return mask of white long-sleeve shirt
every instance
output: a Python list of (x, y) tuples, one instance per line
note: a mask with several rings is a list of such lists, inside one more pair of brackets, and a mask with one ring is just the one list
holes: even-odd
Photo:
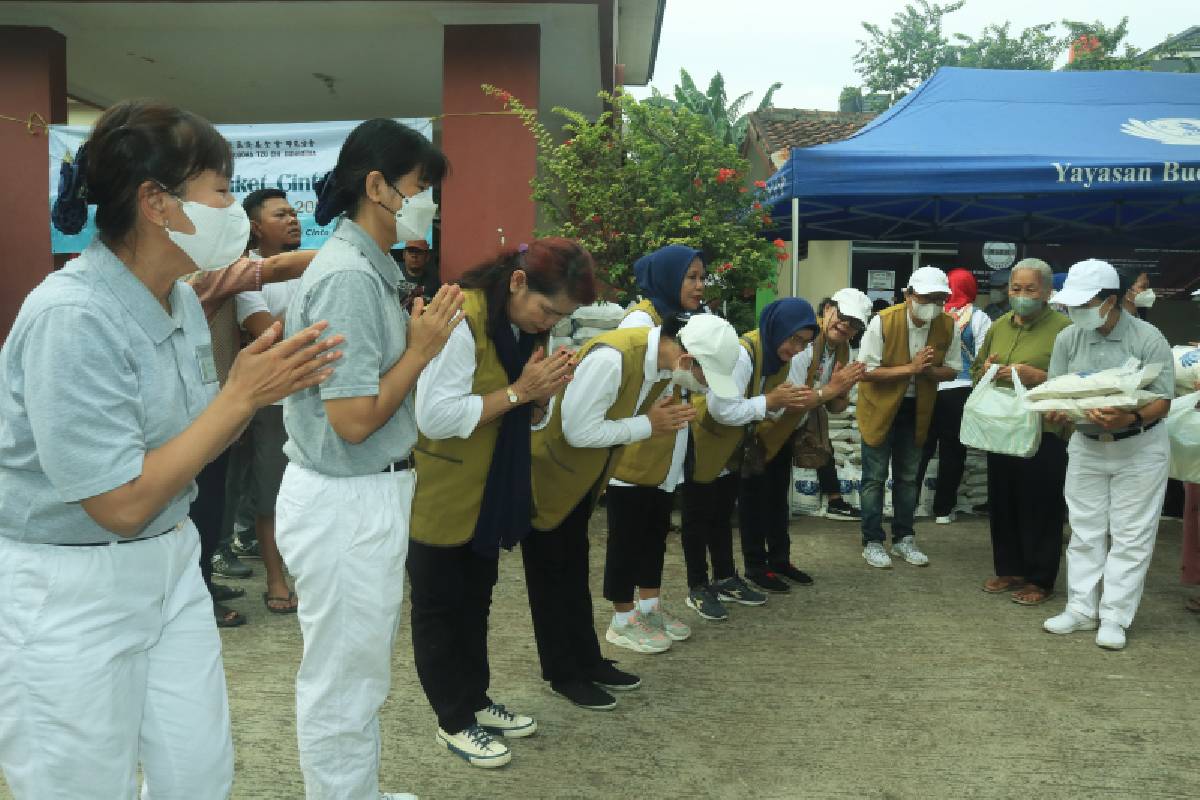
[[(483, 396), (471, 392), (477, 365), (475, 357), (475, 341), (467, 321), (463, 319), (452, 332), (444, 348), (425, 368), (416, 384), (415, 415), (418, 430), (430, 439), (467, 438), (477, 429), (483, 411)], [(541, 422), (531, 428), (536, 430), (547, 425), (552, 407)], [(519, 329), (513, 326), (514, 335), (519, 336)]]
[[(622, 354), (614, 348), (598, 347), (590, 352), (580, 363), (564, 393), (561, 409), (564, 436), (569, 446), (598, 448), (619, 446), (651, 438), (652, 428), (648, 415), (641, 415), (615, 420), (606, 419), (606, 414), (617, 400), (622, 376)], [(642, 382), (637, 401), (637, 408), (641, 408), (655, 382), (670, 378), (670, 373), (658, 370), (657, 361), (659, 329), (654, 329), (649, 333), (647, 354), (643, 367)], [(663, 396), (670, 392), (669, 384), (663, 391)]]
[[(881, 366), (884, 347), (881, 316), (876, 316), (871, 319), (862, 338), (858, 360), (864, 364), (868, 373)], [(931, 323), (918, 327), (912, 321), (911, 314), (906, 311), (905, 318), (908, 328), (908, 346), (910, 359), (927, 344)], [(962, 370), (961, 343), (959, 332), (955, 326), (952, 335), (952, 339), (947, 350), (943, 365), (952, 369), (957, 373)], [(916, 397), (915, 378), (911, 378), (904, 397)]]
[[(779, 419), (785, 409), (767, 410), (766, 398), (762, 391), (769, 376), (763, 374), (753, 396), (745, 398), (746, 390), (753, 375), (753, 363), (748, 352), (742, 347), (732, 377), (739, 391), (738, 397), (723, 398), (709, 392), (707, 396), (708, 409), (718, 423), (729, 426), (741, 426), (766, 419)], [(790, 363), (786, 381), (798, 386), (804, 385), (812, 355), (810, 344), (805, 350), (795, 356)]]
[[(665, 481), (657, 487), (664, 492), (673, 492), (682, 481), (689, 433), (686, 428), (678, 432), (673, 450), (671, 463)], [(620, 324), (618, 328), (651, 328), (655, 327), (652, 317), (645, 310), (636, 310), (627, 315)], [(648, 359), (652, 351), (655, 355), (655, 367), (657, 371), (657, 333), (654, 350), (648, 350)], [(622, 486), (632, 485), (612, 478), (609, 485)]]

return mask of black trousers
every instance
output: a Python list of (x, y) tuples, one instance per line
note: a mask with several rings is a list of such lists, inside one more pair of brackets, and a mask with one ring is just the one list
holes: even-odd
[(198, 495), (191, 505), (189, 514), (199, 533), (200, 539), (200, 567), (205, 582), (211, 593), (212, 585), (212, 557), (220, 541), (226, 505), (226, 476), (229, 458), (228, 448), (201, 470), (197, 477)]
[(589, 583), (589, 554), (588, 525), (591, 514), (589, 498), (585, 498), (557, 528), (551, 531), (532, 531), (521, 544), (527, 590), (537, 649), (544, 680), (557, 682), (587, 679), (603, 659), (596, 634)]
[(963, 410), (971, 391), (969, 386), (937, 391), (934, 409), (917, 476), (917, 491), (918, 503), (928, 465), (936, 450), (939, 455), (939, 466), (936, 482), (933, 510), (934, 516), (945, 516), (950, 514), (957, 504), (958, 492), (964, 470), (967, 448), (961, 443), (960, 434)]
[(477, 555), (469, 543), (453, 547), (437, 547), (410, 541), (407, 563), (411, 598), (411, 631), (416, 668), (420, 682), (443, 730), (453, 735), (475, 723), (475, 712), (492, 704), (487, 692), (490, 676), (487, 648), (487, 630), (493, 588), (497, 582), (498, 560)]
[(738, 475), (731, 473), (705, 485), (686, 480), (681, 489), (682, 509), (682, 529), (681, 538), (689, 588), (694, 589), (709, 585), (708, 556), (712, 561), (712, 580), (719, 581), (733, 576), (735, 571), (732, 536), (732, 519), (738, 491)]
[(774, 564), (784, 564), (790, 561), (790, 539), (788, 528), (790, 519), (789, 498), (789, 485), (791, 478), (792, 446), (789, 439), (774, 459), (767, 463), (763, 475), (741, 478), (738, 496), (738, 510), (741, 544), (745, 568), (749, 570), (762, 569)]
[(836, 494), (840, 495), (841, 490), (835, 463), (831, 458), (824, 466), (817, 468), (816, 472), (821, 492), (828, 497), (828, 496)]
[(605, 598), (614, 603), (633, 603), (635, 588), (657, 589), (661, 587), (666, 542), (673, 505), (673, 495), (654, 487), (609, 485), (607, 491), (608, 535), (603, 589)]
[(988, 469), (988, 497), (995, 572), (1000, 576), (1022, 576), (1029, 582), (1049, 591), (1054, 588), (1062, 555), (1062, 540), (1065, 511), (1064, 486), (1068, 460), (1065, 441), (1053, 434), (1045, 433), (1038, 451), (1029, 459), (989, 453), (987, 457)]

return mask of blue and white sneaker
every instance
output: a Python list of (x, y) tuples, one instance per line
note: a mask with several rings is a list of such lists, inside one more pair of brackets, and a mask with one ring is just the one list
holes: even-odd
[(507, 745), (496, 739), (483, 727), (477, 723), (455, 734), (449, 734), (439, 727), (436, 740), (445, 748), (464, 759), (470, 765), (485, 768), (495, 768), (508, 764), (511, 759), (511, 752)]

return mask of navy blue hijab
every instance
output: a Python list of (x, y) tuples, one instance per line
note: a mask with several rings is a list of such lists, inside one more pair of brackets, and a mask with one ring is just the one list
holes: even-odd
[(664, 319), (686, 313), (680, 305), (681, 287), (691, 262), (696, 258), (704, 259), (701, 251), (684, 245), (674, 244), (659, 249), (637, 260), (634, 265), (635, 279), (640, 292), (649, 299), (660, 316)]
[(763, 376), (773, 375), (781, 369), (784, 363), (778, 356), (778, 349), (786, 340), (799, 331), (806, 328), (812, 328), (815, 336), (819, 329), (814, 311), (809, 302), (801, 298), (787, 297), (772, 302), (763, 309), (758, 323), (763, 350), (764, 365)]

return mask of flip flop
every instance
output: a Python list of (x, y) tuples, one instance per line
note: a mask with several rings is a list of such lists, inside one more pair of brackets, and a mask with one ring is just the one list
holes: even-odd
[(218, 628), (229, 628), (238, 627), (246, 623), (246, 618), (237, 611), (218, 602), (214, 601), (213, 605), (215, 621)]
[(262, 596), (264, 604), (269, 612), (276, 614), (296, 614), (298, 606), (294, 605), (290, 605), (284, 608), (278, 608), (271, 606), (271, 602), (282, 603), (290, 603), (296, 600), (296, 595), (294, 591), (290, 591), (286, 597), (270, 596), (268, 592), (264, 592)]
[(244, 589), (232, 587), (227, 585), (213, 583), (212, 585), (211, 592), (213, 599), (219, 602), (224, 602), (242, 597), (245, 593)]
[(988, 593), (1002, 593), (1017, 589), (1025, 585), (1024, 581), (1021, 577), (1013, 576), (998, 576), (993, 578), (990, 578), (983, 583), (982, 590)]
[(1012, 598), (1013, 602), (1025, 606), (1034, 606), (1042, 604), (1051, 599), (1054, 595), (1054, 591), (1048, 591), (1036, 585), (1030, 584), (1012, 593)]

